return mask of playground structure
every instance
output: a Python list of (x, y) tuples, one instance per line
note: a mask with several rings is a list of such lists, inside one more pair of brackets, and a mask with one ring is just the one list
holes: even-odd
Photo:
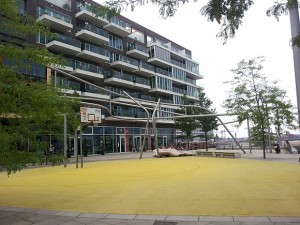
[[(164, 117), (159, 117), (159, 113), (155, 113), (158, 111), (160, 103), (160, 99), (156, 102), (154, 109), (148, 108), (142, 105), (142, 104), (123, 90), (123, 94), (111, 91), (80, 78), (54, 67), (50, 66), (48, 67), (54, 70), (54, 79), (56, 79), (56, 73), (58, 72), (68, 77), (83, 83), (90, 85), (95, 88), (108, 93), (131, 99), (135, 104), (126, 103), (126, 105), (134, 107), (139, 107), (145, 111), (147, 115), (147, 118), (137, 118), (117, 116), (113, 115), (110, 109), (100, 104), (92, 103), (87, 101), (91, 100), (95, 100), (95, 98), (91, 98), (80, 96), (81, 97), (65, 96), (63, 97), (71, 98), (75, 98), (80, 99), (80, 104), (83, 106), (90, 106), (104, 110), (113, 118), (116, 120), (129, 121), (145, 121), (145, 131), (143, 141), (140, 145), (139, 149), (140, 151), (140, 160), (142, 157), (143, 151), (145, 147), (145, 138), (148, 133), (148, 127), (149, 123), (152, 123), (154, 139), (155, 141), (154, 145), (159, 157), (158, 139), (157, 137), (156, 126), (157, 120), (162, 119), (190, 118), (196, 118), (213, 116), (217, 118), (221, 124), (238, 146), (243, 153), (246, 154), (242, 147), (230, 131), (225, 124), (220, 118), (220, 116), (224, 116), (233, 115), (228, 113), (217, 114), (213, 113), (207, 109), (196, 105), (184, 105), (163, 103), (170, 106), (185, 107), (191, 107), (203, 109), (207, 111), (207, 114), (195, 115), (186, 115), (179, 113), (174, 112), (174, 116)], [(91, 123), (82, 123), (79, 128), (81, 132), (83, 126)], [(153, 110), (152, 117), (151, 119), (148, 109)], [(64, 145), (64, 153), (66, 157), (67, 151), (66, 147), (68, 146)], [(82, 143), (80, 146), (82, 154)], [(66, 137), (66, 132), (63, 136)], [(159, 111), (164, 112), (160, 109)]]

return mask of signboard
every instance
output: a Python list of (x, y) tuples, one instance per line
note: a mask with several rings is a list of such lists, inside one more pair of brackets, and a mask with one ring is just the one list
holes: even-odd
[(96, 123), (101, 123), (101, 109), (97, 108), (84, 107), (80, 107), (80, 112), (81, 122), (83, 123), (87, 123), (91, 122)]

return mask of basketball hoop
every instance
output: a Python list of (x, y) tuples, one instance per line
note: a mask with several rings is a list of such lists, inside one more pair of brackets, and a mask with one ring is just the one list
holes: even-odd
[(91, 125), (92, 126), (96, 124), (101, 123), (101, 110), (97, 108), (80, 107), (81, 122), (84, 123), (90, 123)]

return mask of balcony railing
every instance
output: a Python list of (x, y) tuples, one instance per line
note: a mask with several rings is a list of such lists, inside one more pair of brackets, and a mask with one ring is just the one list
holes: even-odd
[(80, 83), (64, 79), (60, 77), (57, 77), (56, 80), (56, 85), (61, 86), (59, 87), (65, 88), (71, 90), (81, 91), (80, 90)]
[(54, 40), (70, 45), (80, 48), (81, 48), (81, 43), (80, 41), (70, 37), (60, 34), (55, 34), (55, 37), (53, 38), (48, 39), (47, 43), (48, 43)]
[(84, 91), (87, 92), (98, 94), (105, 95), (107, 94), (106, 91), (100, 89), (95, 87), (88, 84), (85, 84), (85, 86)]
[(134, 43), (127, 43), (127, 51), (133, 50), (137, 50), (145, 53), (149, 53), (147, 51), (147, 48), (141, 45)]
[(75, 61), (74, 69), (79, 69), (95, 73), (102, 74), (103, 74), (103, 68), (100, 67), (95, 65), (83, 62), (77, 61)]
[(153, 65), (147, 64), (143, 62), (140, 63), (140, 68), (142, 68), (155, 72), (155, 67)]
[(150, 81), (144, 78), (141, 78), (136, 76), (123, 73), (115, 71), (112, 72), (114, 73), (105, 73), (105, 79), (114, 77), (115, 78), (116, 78), (129, 81), (132, 82), (141, 84), (146, 85), (150, 85)]
[(60, 13), (59, 13), (47, 8), (38, 7), (38, 13), (37, 11), (38, 17), (39, 17), (46, 14), (50, 16), (70, 24), (72, 23), (71, 21), (71, 17), (64, 15)]
[(133, 82), (134, 80), (135, 82), (141, 84), (150, 86), (148, 85), (150, 85), (150, 81), (147, 79), (139, 77), (133, 76), (133, 80), (134, 78)]
[(186, 69), (186, 65), (182, 63), (177, 61), (178, 60), (171, 59), (171, 63), (182, 68)]
[(108, 57), (110, 56), (109, 51), (106, 50), (96, 46), (92, 45), (93, 44), (84, 43), (82, 46), (82, 50), (85, 50), (98, 54)]
[(156, 73), (162, 74), (168, 76), (172, 77), (170, 76), (172, 76), (171, 72), (168, 71), (160, 68), (156, 67)]
[(186, 78), (186, 82), (191, 84), (196, 85), (196, 80), (190, 79), (191, 78)]
[(76, 8), (76, 12), (79, 12), (83, 10), (87, 10), (87, 11), (92, 13), (105, 19), (107, 18), (107, 17), (106, 13), (104, 13), (101, 15), (98, 10), (97, 10), (95, 6), (89, 5), (77, 4)]
[(114, 55), (117, 56), (113, 58), (112, 57), (111, 62), (120, 61), (136, 66), (140, 65), (138, 64), (140, 63), (136, 60), (125, 56), (119, 55)]
[(85, 25), (81, 25), (77, 27), (77, 31), (86, 30), (90, 31), (94, 33), (102, 36), (108, 38), (109, 36), (108, 32), (98, 27), (88, 24), (83, 24)]
[(130, 30), (131, 29), (131, 25), (115, 17), (113, 18), (111, 18), (110, 21), (111, 22), (126, 29), (126, 30)]
[(173, 93), (174, 92), (182, 94), (187, 94), (187, 91), (186, 90), (175, 87), (173, 87), (172, 91), (173, 89)]

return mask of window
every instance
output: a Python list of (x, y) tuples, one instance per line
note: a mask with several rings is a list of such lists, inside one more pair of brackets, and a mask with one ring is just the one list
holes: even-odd
[(109, 41), (108, 45), (111, 47), (121, 50), (123, 50), (123, 44), (122, 39), (116, 37), (112, 35), (109, 35)]

